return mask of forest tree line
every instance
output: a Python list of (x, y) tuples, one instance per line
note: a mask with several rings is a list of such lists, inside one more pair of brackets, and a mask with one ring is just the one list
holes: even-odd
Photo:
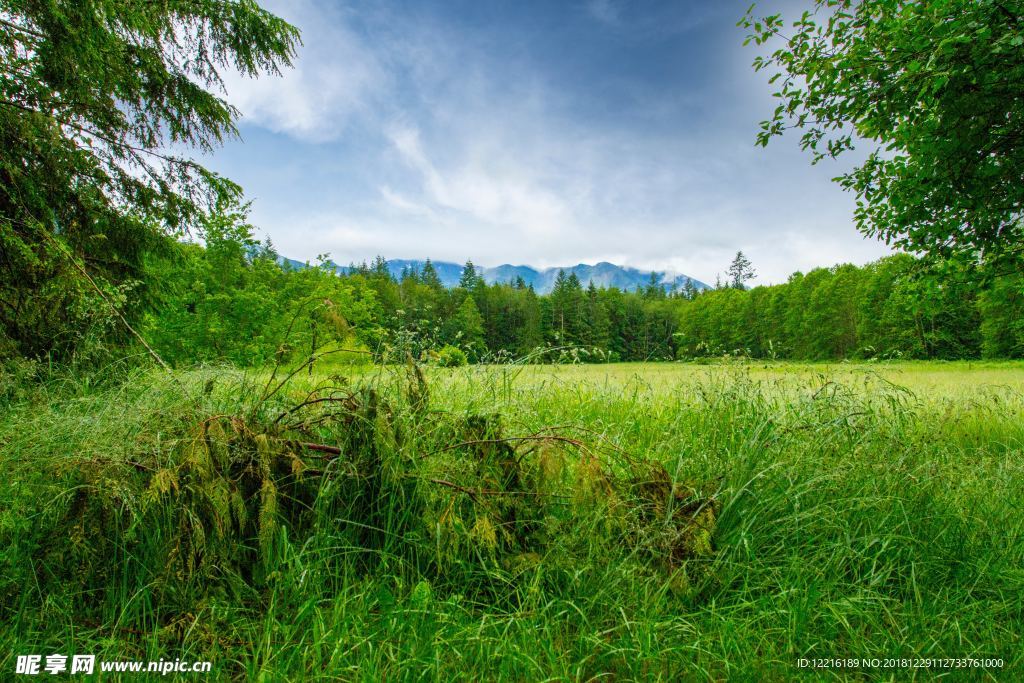
[(860, 358), (1024, 358), (1024, 276), (1012, 274), (982, 281), (956, 270), (935, 271), (910, 255), (897, 254), (860, 267), (848, 264), (793, 274), (785, 284), (747, 288), (739, 277), (704, 292), (689, 288), (669, 292), (655, 282), (635, 292), (584, 284), (573, 274), (560, 273), (552, 293), (541, 295), (522, 281), (487, 284), (472, 263), (467, 263), (457, 288), (445, 288), (431, 264), (392, 277), (384, 260), (353, 266), (342, 275), (327, 261), (296, 270), (282, 265), (271, 244), (257, 245), (247, 228), (207, 226), (206, 246), (182, 244), (150, 265), (162, 285), (141, 328), (162, 357), (175, 364), (227, 360), (245, 365), (266, 363), (283, 354), (304, 354), (326, 345), (357, 345), (378, 360), (437, 359), (442, 350), (458, 349), (469, 362), (498, 362), (527, 358), (540, 362), (659, 361), (730, 355), (801, 360)]

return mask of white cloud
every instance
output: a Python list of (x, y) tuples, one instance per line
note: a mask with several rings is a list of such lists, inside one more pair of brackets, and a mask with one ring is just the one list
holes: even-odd
[(417, 129), (402, 128), (391, 133), (391, 140), (405, 162), (418, 174), (422, 199), (437, 208), (461, 214), (473, 222), (492, 225), (526, 238), (534, 239), (572, 228), (575, 219), (574, 212), (561, 195), (540, 184), (537, 177), (546, 171), (535, 165), (527, 167), (512, 149), (494, 144), (482, 137), (471, 134), (461, 146), (453, 163), (441, 171), (426, 155)]
[(386, 203), (400, 212), (427, 219), (436, 222), (440, 220), (439, 216), (430, 207), (412, 200), (386, 185), (379, 188), (381, 196)]
[[(715, 118), (680, 121), (678, 127), (621, 125), (578, 114), (573, 98), (528, 61), (504, 61), (492, 54), (487, 41), (443, 26), (400, 15), (379, 17), (372, 37), (354, 27), (344, 8), (305, 0), (281, 6), (280, 13), (300, 26), (305, 44), (295, 70), (280, 79), (228, 80), (230, 99), (245, 113), (246, 121), (306, 142), (320, 142), (346, 151), (338, 165), (359, 168), (365, 184), (340, 189), (363, 195), (302, 205), (276, 198), (288, 190), (269, 186), (255, 206), (254, 220), (266, 228), (282, 253), (302, 260), (329, 251), (341, 263), (377, 255), (462, 261), (469, 257), (480, 264), (525, 263), (539, 267), (605, 260), (631, 266), (674, 270), (711, 282), (741, 248), (756, 264), (760, 282), (782, 282), (791, 271), (848, 260), (863, 262), (886, 253), (884, 245), (860, 239), (851, 224), (852, 201), (829, 182), (829, 168), (807, 166), (807, 160), (783, 144), (762, 151), (752, 145), (758, 115), (772, 105), (761, 88), (738, 96), (727, 91), (684, 95), (691, 103), (710, 96), (724, 98), (715, 106), (731, 108)], [(681, 93), (646, 92), (630, 103), (640, 113), (665, 118), (665, 98), (683, 98)], [(591, 15), (607, 23), (621, 19), (617, 4), (607, 1), (588, 4)], [(341, 184), (323, 167), (311, 166), (296, 184)], [(751, 121), (739, 134), (733, 120)]]
[(236, 72), (226, 73), (225, 86), (229, 101), (242, 112), (244, 122), (313, 142), (328, 141), (342, 135), (351, 119), (371, 111), (375, 101), (386, 90), (389, 80), (388, 73), (375, 53), (355, 31), (348, 27), (342, 7), (325, 8), (308, 0), (294, 0), (286, 3), (269, 3), (269, 9), (300, 28), (303, 42), (293, 68), (284, 70), (280, 77), (268, 76), (253, 79)]

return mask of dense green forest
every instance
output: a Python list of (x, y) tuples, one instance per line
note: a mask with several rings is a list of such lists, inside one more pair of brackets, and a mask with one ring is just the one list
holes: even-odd
[(428, 260), (421, 272), (409, 269), (396, 279), (389, 274), (383, 259), (355, 266), (342, 276), (327, 264), (297, 269), (281, 266), (272, 246), (254, 243), (249, 227), (241, 221), (228, 228), (208, 228), (206, 245), (179, 244), (166, 256), (151, 260), (162, 286), (144, 320), (143, 333), (165, 359), (178, 365), (223, 359), (246, 365), (268, 363), (283, 354), (302, 355), (326, 343), (357, 343), (378, 359), (401, 360), (407, 357), (436, 362), (498, 362), (527, 358), (540, 362), (662, 361), (727, 355), (802, 360), (893, 358), (923, 359), (1016, 358), (1024, 356), (1024, 279), (1018, 274), (984, 280), (950, 268), (941, 271), (903, 253), (864, 266), (842, 265), (795, 274), (784, 284), (746, 289), (740, 279), (711, 290), (667, 291), (655, 283), (636, 293), (583, 285), (574, 274), (561, 274), (551, 295), (539, 295), (522, 282), (486, 284), (469, 262), (458, 287), (445, 289)]

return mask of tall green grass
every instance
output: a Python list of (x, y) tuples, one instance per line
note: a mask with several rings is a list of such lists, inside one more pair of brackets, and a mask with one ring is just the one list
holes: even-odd
[[(953, 680), (1024, 677), (1020, 637), (1024, 612), (1024, 397), (1009, 387), (932, 396), (868, 371), (838, 381), (828, 370), (764, 376), (743, 367), (699, 374), (677, 383), (654, 379), (658, 366), (608, 379), (601, 368), (574, 370), (570, 380), (539, 370), (475, 368), (419, 374), (406, 368), (362, 369), (350, 378), (301, 372), (268, 398), (268, 374), (217, 368), (168, 375), (139, 371), (96, 383), (50, 381), (11, 394), (0, 424), (0, 671), (13, 672), (17, 653), (88, 652), (106, 659), (209, 659), (219, 680), (789, 680), (800, 657), (997, 657), (1004, 668), (950, 672)], [(840, 679), (912, 677), (911, 670), (830, 671)], [(300, 447), (300, 440), (339, 448), (340, 456)], [(338, 398), (293, 410), (312, 397)]]

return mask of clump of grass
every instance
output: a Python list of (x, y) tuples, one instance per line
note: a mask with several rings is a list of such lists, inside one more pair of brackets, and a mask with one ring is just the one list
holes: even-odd
[(269, 597), (282, 598), (306, 586), (311, 572), (332, 583), (389, 576), (418, 585), (417, 601), (435, 594), (432, 585), (458, 586), (465, 599), (514, 607), (523, 598), (515, 587), (538, 578), (543, 557), (554, 553), (560, 566), (570, 567), (586, 544), (566, 544), (563, 537), (581, 533), (577, 525), (603, 522), (608, 543), (626, 557), (636, 548), (665, 553), (664, 563), (638, 562), (673, 575), (690, 559), (710, 557), (713, 517), (675, 505), (679, 495), (663, 468), (644, 462), (643, 473), (656, 473), (657, 482), (637, 483), (637, 464), (551, 429), (520, 436), (507, 435), (501, 415), (432, 411), (427, 379), (412, 362), (392, 377), (393, 384), (352, 386), (338, 377), (300, 388), (291, 384), (301, 368), (266, 381), (236, 373), (196, 373), (175, 377), (138, 375), (111, 392), (28, 408), (19, 421), (23, 426), (63, 423), (59, 440), (41, 440), (22, 431), (4, 449), (21, 457), (5, 460), (14, 492), (31, 492), (15, 502), (32, 525), (9, 523), (0, 529), (14, 550), (4, 560), (6, 609), (0, 617), (29, 630), (46, 628), (46, 611), (31, 608), (32, 600), (65, 605), (72, 622), (119, 630), (124, 622), (153, 629), (167, 645), (188, 633), (210, 648), (226, 623), (202, 623), (193, 616), (196, 606), (228, 606), (258, 611)]

